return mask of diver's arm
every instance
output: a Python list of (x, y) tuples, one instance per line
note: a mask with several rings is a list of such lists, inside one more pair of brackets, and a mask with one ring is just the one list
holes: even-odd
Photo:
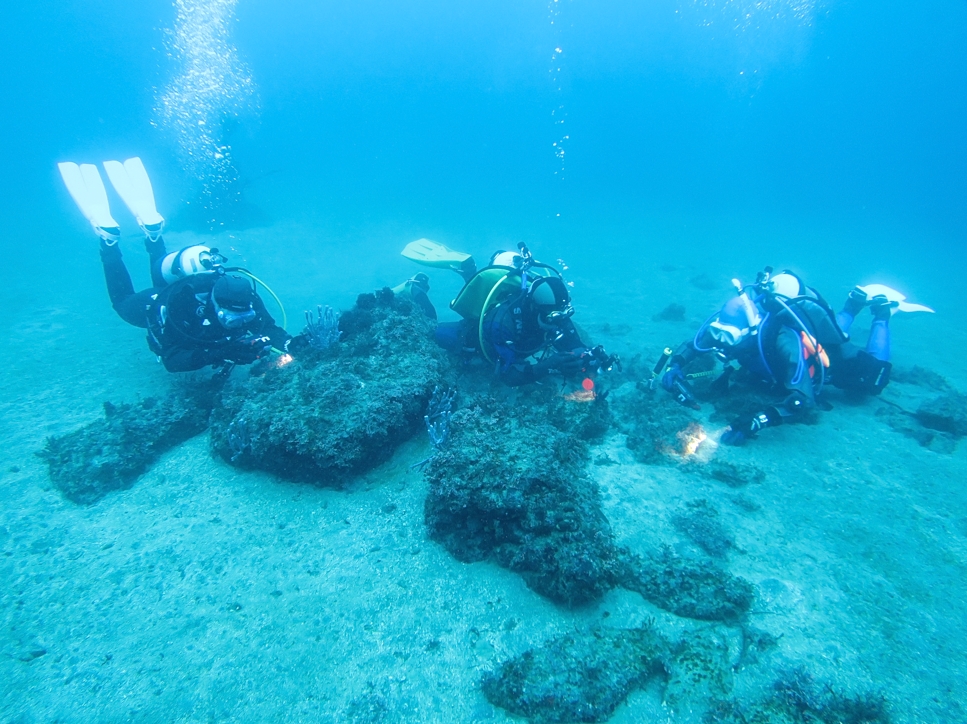
[(161, 360), (168, 372), (184, 372), (197, 370), (210, 365), (217, 364), (224, 361), (224, 357), (212, 355), (207, 349), (193, 349), (182, 347), (172, 347), (162, 350)]
[(680, 345), (673, 354), (660, 380), (662, 387), (673, 395), (678, 402), (684, 406), (694, 409), (699, 409), (699, 405), (695, 398), (692, 388), (683, 370), (684, 366), (706, 353), (697, 349), (693, 340), (688, 340)]
[(588, 345), (583, 341), (577, 328), (570, 319), (566, 319), (558, 325), (560, 333), (554, 340), (552, 345), (556, 351), (563, 353), (579, 353), (588, 349)]
[(740, 417), (732, 421), (720, 440), (724, 443), (735, 446), (744, 444), (747, 440), (753, 438), (761, 430), (767, 427), (774, 427), (799, 419), (816, 406), (815, 395), (811, 378), (807, 369), (801, 369), (801, 350), (798, 333), (785, 326), (777, 336), (775, 345), (776, 362), (784, 365), (784, 384), (789, 393), (780, 404), (768, 407), (754, 414)]
[(253, 303), (253, 309), (256, 311), (260, 325), (258, 334), (269, 338), (271, 346), (279, 350), (284, 350), (286, 343), (293, 337), (286, 330), (276, 324), (275, 320), (268, 312), (261, 298), (257, 294)]

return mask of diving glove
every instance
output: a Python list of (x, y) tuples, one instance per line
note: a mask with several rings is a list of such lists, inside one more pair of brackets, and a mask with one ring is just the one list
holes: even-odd
[(557, 353), (550, 356), (538, 362), (533, 365), (535, 379), (540, 379), (552, 372), (556, 372), (565, 377), (573, 376), (582, 372), (585, 366), (585, 362), (581, 356), (567, 353)]
[(739, 446), (744, 445), (746, 441), (756, 436), (759, 430), (780, 425), (783, 423), (782, 417), (777, 408), (771, 407), (754, 415), (748, 415), (740, 417), (732, 421), (720, 439), (723, 444), (731, 446)]
[(692, 409), (698, 410), (700, 407), (681, 368), (677, 363), (672, 363), (661, 378), (661, 384), (663, 388), (672, 394), (679, 403)]

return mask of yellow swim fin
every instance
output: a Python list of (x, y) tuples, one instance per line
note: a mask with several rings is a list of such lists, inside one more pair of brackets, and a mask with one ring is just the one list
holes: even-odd
[(469, 254), (452, 250), (442, 244), (424, 238), (409, 243), (401, 253), (405, 257), (421, 265), (439, 268), (446, 268), (456, 270), (460, 270), (464, 262), (471, 258)]

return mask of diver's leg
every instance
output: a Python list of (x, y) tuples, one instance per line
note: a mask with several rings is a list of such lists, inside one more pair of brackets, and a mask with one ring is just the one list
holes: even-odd
[(848, 335), (856, 316), (867, 305), (867, 294), (858, 288), (854, 288), (849, 294), (843, 309), (836, 316), (836, 320), (842, 331)]
[(145, 247), (149, 255), (152, 282), (153, 286), (159, 289), (167, 285), (162, 272), (162, 262), (167, 253), (163, 238), (159, 236), (156, 240), (152, 240), (149, 236), (145, 238)]
[(476, 263), (472, 257), (469, 257), (461, 263), (460, 268), (455, 270), (464, 280), (464, 282), (469, 282), (475, 275), (477, 271)]
[(125, 265), (118, 245), (102, 243), (100, 251), (108, 293), (113, 307), (122, 319), (132, 325), (143, 328), (147, 326), (146, 307), (153, 290), (146, 290), (146, 292), (136, 293), (128, 271)]
[(872, 307), (874, 317), (866, 346), (866, 352), (881, 362), (890, 362), (890, 345), (891, 337), (889, 323), (891, 312), (889, 304), (883, 304)]

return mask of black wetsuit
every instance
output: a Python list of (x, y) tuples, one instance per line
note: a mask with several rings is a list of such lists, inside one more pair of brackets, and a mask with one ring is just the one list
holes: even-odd
[(509, 386), (517, 386), (537, 381), (540, 377), (538, 365), (528, 362), (529, 358), (543, 351), (552, 349), (561, 354), (581, 353), (588, 350), (571, 319), (563, 319), (551, 330), (540, 327), (538, 313), (527, 301), (518, 299), (498, 304), (486, 313), (483, 324), (483, 343), (487, 346), (486, 355), (494, 361), (500, 379)]
[[(196, 370), (211, 365), (228, 363), (248, 364), (256, 360), (264, 347), (271, 346), (281, 349), (290, 337), (269, 315), (261, 298), (254, 294), (253, 305), (256, 316), (252, 323), (231, 331), (220, 324), (211, 303), (211, 290), (219, 276), (216, 271), (190, 276), (168, 285), (161, 274), (160, 263), (166, 254), (163, 241), (146, 243), (152, 263), (152, 288), (136, 292), (117, 245), (101, 248), (101, 254), (107, 286), (112, 305), (122, 319), (135, 326), (148, 329), (148, 345), (159, 357), (168, 371), (177, 372)], [(263, 337), (269, 338), (263, 343), (257, 340)]]

